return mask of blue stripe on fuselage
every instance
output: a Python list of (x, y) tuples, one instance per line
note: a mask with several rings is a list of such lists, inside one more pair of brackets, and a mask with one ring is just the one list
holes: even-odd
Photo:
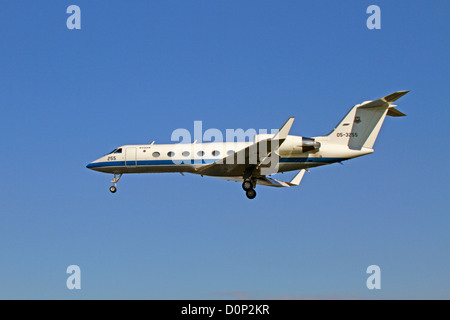
[(312, 158), (306, 157), (290, 157), (288, 158), (280, 158), (279, 162), (282, 163), (331, 163), (338, 162), (346, 160), (348, 160), (348, 158), (322, 158), (310, 157)]
[[(185, 159), (183, 160), (149, 160), (127, 161), (125, 166), (125, 161), (115, 161), (103, 162), (89, 163), (86, 167), (90, 169), (94, 168), (109, 167), (139, 166), (166, 165), (183, 165), (204, 164), (208, 164), (216, 162), (221, 159)], [(331, 163), (343, 161), (349, 158), (322, 158), (294, 157), (288, 158), (280, 158), (279, 161), (281, 163)]]

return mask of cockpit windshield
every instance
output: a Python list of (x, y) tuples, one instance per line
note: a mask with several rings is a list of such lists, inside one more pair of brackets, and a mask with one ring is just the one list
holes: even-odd
[(115, 149), (106, 155), (112, 154), (115, 154), (122, 153), (122, 148), (117, 148)]

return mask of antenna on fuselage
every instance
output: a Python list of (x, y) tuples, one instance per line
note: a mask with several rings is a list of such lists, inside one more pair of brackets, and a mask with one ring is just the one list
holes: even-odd
[(156, 142), (154, 141), (153, 141), (149, 144), (152, 145)]

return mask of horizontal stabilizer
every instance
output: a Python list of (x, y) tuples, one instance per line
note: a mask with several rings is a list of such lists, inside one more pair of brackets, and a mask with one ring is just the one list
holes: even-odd
[(407, 90), (404, 90), (406, 91), (400, 91), (396, 92), (384, 97), (383, 99), (387, 102), (390, 103), (394, 102), (409, 92), (411, 91)]
[(397, 108), (392, 107), (388, 109), (387, 115), (389, 116), (396, 117), (400, 117), (405, 116), (407, 115), (403, 113), (396, 109)]
[(406, 94), (411, 91), (399, 91), (384, 97), (377, 100), (371, 101), (366, 102), (361, 105), (360, 108), (367, 108), (384, 107), (388, 107), (389, 105), (397, 100)]

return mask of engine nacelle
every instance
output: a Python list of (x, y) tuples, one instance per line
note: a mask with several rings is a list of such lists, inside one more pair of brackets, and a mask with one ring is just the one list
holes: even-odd
[(320, 142), (316, 142), (315, 139), (312, 138), (302, 137), (301, 148), (302, 148), (302, 152), (308, 152), (317, 151), (319, 150), (321, 146)]
[(321, 146), (320, 142), (315, 141), (315, 139), (306, 137), (294, 136), (289, 135), (283, 143), (279, 151), (281, 156), (294, 156), (306, 153), (310, 153), (315, 152), (319, 150)]

